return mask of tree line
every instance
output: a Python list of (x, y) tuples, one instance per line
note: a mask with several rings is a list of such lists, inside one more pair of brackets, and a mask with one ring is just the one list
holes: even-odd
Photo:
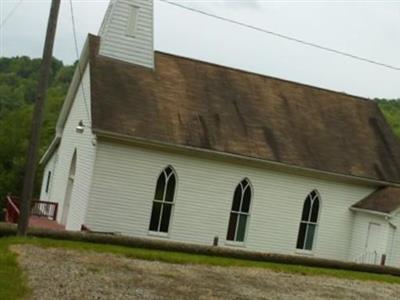
[[(31, 121), (41, 60), (23, 56), (10, 58), (0, 58), (0, 206), (1, 208), (6, 194), (10, 192), (19, 196), (22, 187), (23, 175)], [(41, 136), (40, 149), (40, 157), (44, 153), (54, 136), (56, 121), (74, 72), (75, 65), (64, 65), (63, 61), (53, 59), (44, 120)], [(400, 137), (400, 99), (375, 99), (378, 103), (388, 121), (397, 135)], [(38, 171), (35, 194), (38, 195), (40, 189), (42, 166)]]
[[(22, 186), (25, 161), (26, 156), (34, 103), (41, 61), (41, 59), (32, 59), (23, 55), (22, 57), (6, 58), (0, 58), (0, 208), (2, 206), (5, 196), (10, 192), (16, 195), (20, 194)], [(41, 134), (40, 151), (42, 156), (55, 134), (55, 124), (74, 72), (74, 65), (66, 66), (59, 60), (53, 58), (43, 126)], [(37, 196), (40, 189), (40, 180), (36, 181), (35, 193)], [(43, 168), (39, 168), (39, 177)]]

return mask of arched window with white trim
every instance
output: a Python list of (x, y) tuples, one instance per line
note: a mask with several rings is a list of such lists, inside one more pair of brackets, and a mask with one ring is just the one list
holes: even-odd
[(251, 203), (252, 193), (250, 182), (248, 179), (243, 179), (237, 186), (235, 190), (233, 198), (231, 211), (228, 228), (227, 237), (227, 241), (244, 242), (245, 238), (247, 225), (250, 214), (250, 207)]
[(174, 202), (176, 183), (176, 175), (174, 170), (171, 166), (167, 166), (161, 173), (158, 178), (156, 186), (155, 193), (150, 221), (149, 228), (150, 231), (168, 233)]
[(303, 205), (303, 209), (299, 229), (297, 243), (297, 249), (308, 250), (312, 250), (313, 248), (318, 222), (318, 218), (320, 205), (320, 198), (318, 192), (314, 189), (306, 198)]

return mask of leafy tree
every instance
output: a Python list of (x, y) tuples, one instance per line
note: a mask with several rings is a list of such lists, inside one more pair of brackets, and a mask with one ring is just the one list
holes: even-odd
[(388, 122), (392, 127), (395, 133), (399, 138), (400, 136), (400, 99), (386, 100), (388, 99), (376, 99), (376, 102), (377, 100), (379, 106), (384, 114)]
[[(0, 58), (0, 177), (0, 208), (5, 196), (9, 192), (19, 195), (21, 191), (26, 156), (33, 109), (41, 60), (24, 57), (4, 58)], [(40, 147), (40, 155), (42, 155), (54, 136), (54, 129), (56, 121), (74, 71), (74, 66), (64, 66), (62, 62), (56, 59), (53, 59), (44, 119), (41, 136)], [(36, 195), (39, 190), (40, 180), (36, 184)], [(41, 168), (39, 168), (37, 178), (41, 178)]]
[(32, 106), (27, 106), (9, 113), (0, 120), (0, 190), (1, 200), (9, 192), (19, 192), (22, 184), (23, 176), (23, 171), (29, 136), (29, 131), (32, 114)]

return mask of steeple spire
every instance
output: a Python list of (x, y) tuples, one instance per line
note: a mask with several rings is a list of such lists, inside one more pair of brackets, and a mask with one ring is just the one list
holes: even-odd
[(130, 63), (136, 64), (152, 68), (154, 68), (153, 30), (153, 0), (111, 0), (99, 32), (100, 39), (100, 55), (106, 56)]

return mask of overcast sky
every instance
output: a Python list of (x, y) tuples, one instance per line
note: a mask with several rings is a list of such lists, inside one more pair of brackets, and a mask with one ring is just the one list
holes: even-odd
[[(391, 70), (311, 48), (201, 15), (155, 0), (155, 50), (172, 53), (290, 80), (371, 98), (400, 98), (400, 71)], [(400, 1), (303, 1), (209, 0), (183, 1), (177, 2), (191, 7), (260, 27), (389, 64), (400, 67)], [(27, 55), (35, 57), (41, 56), (50, 2), (46, 0), (25, 0), (1, 29), (0, 55), (5, 56)], [(97, 33), (109, 0), (74, 0), (79, 46), (82, 46), (88, 33)], [(54, 55), (66, 63), (71, 63), (76, 60), (68, 1), (62, 0)], [(0, 25), (19, 0), (0, 0)]]

